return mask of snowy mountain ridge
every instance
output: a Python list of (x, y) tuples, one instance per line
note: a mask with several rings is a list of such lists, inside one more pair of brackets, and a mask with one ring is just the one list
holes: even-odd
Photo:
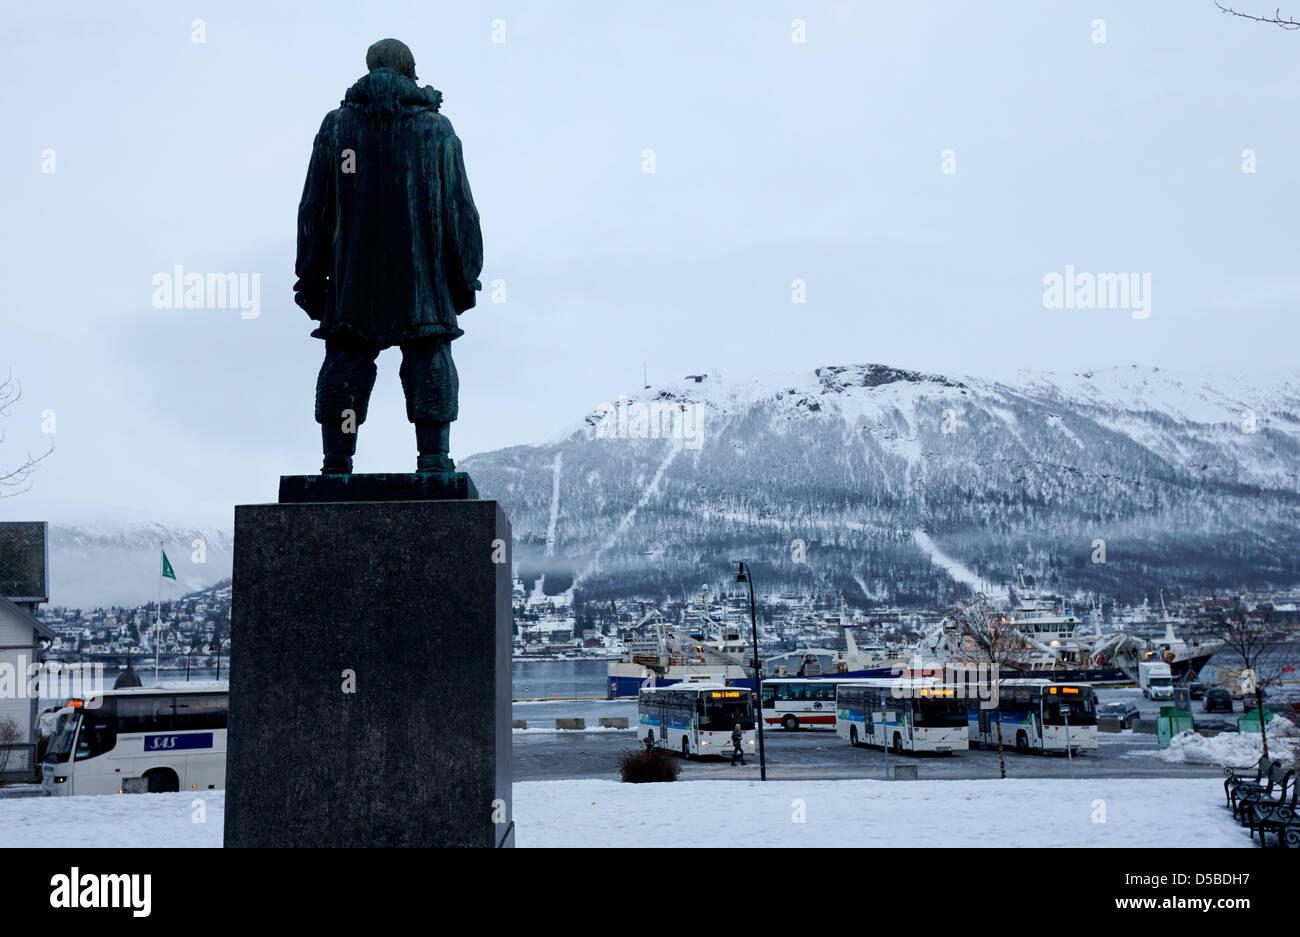
[(49, 533), (51, 605), (88, 608), (121, 604), (130, 606), (158, 598), (161, 569), (160, 549), (165, 550), (177, 580), (161, 579), (162, 597), (166, 599), (197, 591), (230, 576), (233, 553), (233, 532), (228, 529), (173, 527), (160, 524), (115, 525), (104, 523), (89, 525), (67, 525), (51, 523)]
[[(528, 585), (545, 575), (545, 591), (597, 598), (675, 598), (734, 580), (734, 560), (752, 561), (760, 591), (844, 592), (849, 601), (933, 605), (952, 602), (973, 586), (999, 592), (1022, 562), (1054, 588), (1141, 601), (1160, 590), (1269, 588), (1300, 582), (1300, 372), (1263, 376), (1183, 374), (1155, 368), (1117, 367), (1077, 373), (1020, 372), (1006, 379), (932, 374), (875, 364), (854, 364), (733, 381), (701, 375), (612, 397), (547, 441), (478, 454), (459, 460), (485, 498), (500, 499), (514, 527), (517, 574)], [(153, 525), (51, 526), (52, 603), (83, 605), (141, 601), (155, 596), (158, 542), (163, 540), (180, 582), (164, 581), (164, 597), (202, 588), (230, 575), (231, 532)], [(672, 435), (668, 414), (688, 409), (700, 436), (692, 445)]]
[[(1004, 584), (1022, 561), (1067, 589), (1140, 598), (1164, 588), (1234, 588), (1294, 583), (1298, 494), (1300, 382), (1294, 373), (1269, 381), (1120, 367), (1074, 374), (1022, 372), (1013, 380), (928, 374), (876, 364), (858, 364), (730, 383), (700, 376), (626, 395), (618, 405), (631, 416), (611, 435), (608, 403), (543, 445), (514, 447), (462, 460), (483, 496), (501, 499), (515, 526), (517, 560), (525, 583), (546, 572), (548, 593), (564, 591), (570, 579), (589, 597), (678, 595), (725, 581), (731, 559), (763, 561), (770, 589), (842, 590), (853, 601), (950, 602), (972, 581)], [(692, 409), (703, 438), (693, 450), (677, 439), (654, 438), (654, 405)], [(651, 432), (635, 416), (637, 403), (650, 412)], [(1093, 562), (1096, 541), (1105, 541), (1105, 562)], [(798, 562), (797, 540), (807, 546), (807, 562)], [(936, 563), (936, 551), (958, 567)]]

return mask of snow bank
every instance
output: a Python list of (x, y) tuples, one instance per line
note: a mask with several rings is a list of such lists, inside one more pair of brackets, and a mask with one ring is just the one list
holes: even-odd
[[(1202, 737), (1189, 729), (1173, 737), (1168, 748), (1159, 752), (1160, 760), (1171, 763), (1206, 764), (1230, 766), (1238, 768), (1252, 768), (1264, 752), (1261, 737), (1256, 733), (1223, 733), (1213, 737)], [(1270, 757), (1283, 759), (1287, 763), (1295, 759), (1300, 743), (1300, 728), (1282, 716), (1275, 716), (1266, 726)]]
[(75, 848), (222, 847), (224, 812), (224, 790), (185, 793), (56, 797), (25, 797), (0, 800), (0, 848)]
[(1252, 843), (1222, 806), (1222, 779), (1127, 778), (1086, 780), (1032, 779), (894, 782), (863, 780), (835, 781), (699, 781), (637, 785), (595, 780), (524, 782), (513, 785), (519, 847), (668, 846), (791, 847), (867, 846), (948, 847), (1250, 847)]
[[(1253, 844), (1222, 807), (1222, 779), (1125, 778), (1080, 780), (1034, 779), (890, 782), (867, 780), (827, 781), (699, 781), (633, 785), (601, 780), (519, 782), (513, 786), (517, 841), (521, 847), (752, 846), (772, 847), (895, 846), (944, 848), (953, 846), (1156, 847), (1248, 847)], [(0, 799), (0, 847), (221, 847), (225, 792), (192, 793), (55, 798), (31, 797)]]

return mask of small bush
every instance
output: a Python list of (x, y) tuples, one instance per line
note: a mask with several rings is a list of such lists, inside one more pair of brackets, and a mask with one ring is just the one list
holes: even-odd
[(618, 766), (622, 782), (633, 783), (676, 781), (682, 767), (677, 758), (664, 749), (656, 748), (647, 751), (643, 749), (626, 751), (619, 757)]
[(13, 750), (10, 746), (24, 741), (22, 733), (15, 719), (10, 718), (0, 723), (0, 787), (5, 784), (4, 776)]

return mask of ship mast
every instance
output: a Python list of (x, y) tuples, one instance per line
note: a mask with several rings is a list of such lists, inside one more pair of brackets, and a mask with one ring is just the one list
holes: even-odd
[(854, 659), (858, 656), (858, 649), (853, 631), (852, 626), (847, 617), (847, 611), (846, 602), (841, 592), (840, 597), (840, 624), (843, 631), (846, 643), (846, 657)]

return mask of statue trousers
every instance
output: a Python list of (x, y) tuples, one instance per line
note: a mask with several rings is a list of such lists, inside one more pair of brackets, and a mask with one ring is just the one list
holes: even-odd
[[(357, 426), (364, 422), (377, 373), (376, 359), (383, 346), (352, 338), (334, 337), (326, 340), (325, 358), (318, 377), (315, 406), (315, 418), (318, 423), (343, 422), (348, 419), (346, 411), (351, 411)], [(458, 414), (458, 375), (452, 359), (449, 339), (438, 335), (401, 343), (402, 361), (399, 373), (406, 400), (407, 417), (412, 423), (453, 422)]]

